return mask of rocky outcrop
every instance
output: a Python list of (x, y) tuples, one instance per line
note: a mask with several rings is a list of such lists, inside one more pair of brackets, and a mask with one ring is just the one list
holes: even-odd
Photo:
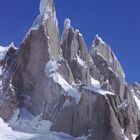
[(64, 21), (64, 29), (61, 41), (60, 41), (58, 25), (53, 0), (41, 0), (40, 9), (40, 14), (35, 21), (18, 50), (13, 47), (8, 48), (5, 54), (7, 55), (0, 59), (1, 65), (0, 64), (1, 76), (0, 74), (1, 82), (0, 116), (6, 120), (10, 119), (13, 114), (15, 109), (20, 108), (26, 108), (28, 111), (36, 116), (39, 115), (44, 119), (51, 121), (52, 123), (50, 130), (52, 131), (63, 132), (71, 135), (75, 137), (83, 136), (83, 135), (87, 136), (88, 140), (124, 140), (127, 138), (132, 140), (132, 134), (140, 134), (140, 86), (136, 83), (130, 87), (125, 80), (125, 77), (123, 69), (115, 55), (109, 46), (97, 35), (89, 51), (82, 35), (82, 34), (71, 26), (69, 18)]
[[(113, 138), (117, 140), (123, 140), (123, 134), (121, 134), (121, 128), (116, 118), (113, 110), (107, 98), (106, 97), (92, 91), (83, 89), (81, 94), (82, 94), (80, 103), (78, 105), (65, 107), (65, 109), (60, 113), (55, 122), (52, 126), (51, 129), (56, 131), (61, 132), (61, 131), (72, 135), (76, 137), (77, 137), (85, 135), (89, 137), (87, 138), (90, 140), (96, 139), (98, 140), (103, 139), (110, 140)], [(113, 127), (116, 126), (115, 128)]]
[[(24, 42), (22, 43), (20, 48), (16, 59), (16, 63), (17, 69), (12, 80), (13, 84), (14, 85), (16, 94), (20, 102), (19, 106), (22, 107), (26, 107), (31, 112), (36, 115), (40, 114), (43, 112), (48, 114), (48, 113), (55, 105), (57, 101), (61, 96), (62, 88), (54, 79), (55, 79), (51, 74), (56, 71), (60, 73), (63, 77), (68, 83), (72, 83), (73, 79), (73, 77), (70, 69), (68, 65), (66, 60), (64, 60), (62, 56), (62, 52), (60, 46), (60, 41), (59, 34), (55, 12), (55, 9), (53, 4), (52, 1), (48, 1), (46, 4), (45, 1), (41, 1), (40, 12), (40, 14), (34, 23), (33, 27), (29, 30), (29, 32), (25, 38)], [(57, 74), (55, 78), (59, 78)], [(50, 118), (48, 115), (46, 118)]]
[(64, 59), (66, 59), (71, 69), (74, 79), (76, 83), (80, 83), (82, 84), (89, 85), (91, 83), (90, 78), (90, 70), (88, 66), (88, 64), (91, 59), (90, 55), (89, 55), (87, 47), (81, 33), (78, 30), (74, 31), (74, 29), (72, 27), (69, 19), (66, 19), (64, 23), (64, 29), (62, 39), (62, 45), (61, 43), (63, 55)]
[[(97, 35), (96, 36), (96, 37), (94, 41), (90, 52), (91, 52), (92, 57), (96, 64), (97, 64), (96, 59), (98, 58), (99, 59), (103, 59), (99, 61), (105, 61), (106, 61), (106, 62), (109, 68), (110, 67), (117, 75), (117, 76), (121, 78), (121, 79), (125, 79), (125, 75), (121, 65), (117, 58), (114, 54), (110, 47)], [(97, 60), (98, 61), (100, 60)]]
[[(98, 36), (96, 36), (96, 37), (93, 44), (91, 50), (90, 48), (90, 53), (95, 65), (96, 65), (96, 69), (98, 69), (97, 79), (99, 80), (103, 89), (108, 90), (114, 93), (115, 93), (115, 98), (109, 97), (108, 98), (111, 105), (113, 109), (119, 124), (120, 124), (121, 128), (123, 128), (125, 133), (129, 139), (132, 139), (130, 132), (133, 133), (139, 133), (139, 119), (140, 121), (139, 111), (132, 94), (126, 81), (125, 80), (125, 76), (122, 68), (120, 64), (110, 47)], [(134, 113), (137, 112), (139, 113)]]
[[(0, 51), (1, 56), (0, 73), (0, 116), (5, 120), (9, 120), (12, 116), (14, 111), (17, 107), (18, 105), (18, 101), (16, 97), (16, 96), (11, 80), (15, 71), (15, 68), (13, 64), (14, 64), (17, 52), (17, 48), (15, 48), (13, 43), (12, 43), (7, 47), (1, 47), (1, 53)], [(12, 64), (12, 68), (11, 66)]]

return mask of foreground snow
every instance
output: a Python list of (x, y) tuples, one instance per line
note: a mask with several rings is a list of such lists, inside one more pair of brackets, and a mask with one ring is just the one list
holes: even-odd
[[(34, 130), (34, 133), (28, 132), (26, 130), (21, 132), (14, 130), (6, 123), (0, 118), (0, 140), (87, 140), (87, 138), (86, 137), (74, 138), (71, 136), (67, 134), (62, 133), (52, 132), (49, 131), (45, 133), (36, 133), (35, 134), (36, 130)], [(122, 128), (121, 132), (125, 138), (125, 140), (129, 140), (128, 139), (124, 134), (124, 130)], [(134, 140), (138, 136), (134, 134), (132, 135), (133, 139)], [(30, 114), (26, 114), (27, 116)]]
[(50, 128), (52, 124), (50, 121), (44, 120), (42, 119), (41, 115), (35, 117), (24, 108), (20, 108), (22, 109), (17, 109), (14, 114), (10, 121), (8, 122), (10, 126), (16, 130), (25, 131), (23, 132), (38, 133), (44, 133), (49, 132)]
[(0, 117), (0, 139), (3, 140), (24, 140), (33, 138), (35, 135), (33, 134), (28, 134), (20, 132), (14, 131), (9, 127), (8, 128), (8, 124), (6, 124)]
[(68, 135), (63, 133), (49, 132), (45, 134), (34, 134), (15, 131), (11, 129), (8, 125), (9, 124), (6, 124), (0, 117), (0, 139), (3, 140), (85, 140), (87, 139), (83, 137), (74, 139), (74, 138)]
[(52, 132), (49, 131), (51, 124), (51, 122), (44, 120), (41, 119), (41, 116), (35, 117), (29, 113), (26, 109), (19, 109), (21, 110), (16, 110), (15, 114), (9, 122), (10, 123), (5, 123), (0, 117), (0, 140), (86, 140), (86, 138), (84, 137), (77, 138), (73, 138), (73, 137), (67, 134), (62, 133)]

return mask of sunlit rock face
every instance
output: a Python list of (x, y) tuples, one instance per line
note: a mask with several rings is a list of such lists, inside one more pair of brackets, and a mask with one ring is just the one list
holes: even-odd
[[(48, 131), (63, 132), (75, 137), (85, 136), (89, 140), (123, 140), (128, 139), (133, 140), (133, 134), (138, 135), (140, 132), (140, 85), (136, 83), (130, 86), (127, 84), (122, 66), (109, 46), (97, 35), (90, 49), (88, 49), (84, 38), (78, 29), (75, 30), (71, 25), (71, 21), (67, 18), (64, 22), (64, 28), (61, 40), (60, 37), (54, 4), (52, 0), (41, 0), (40, 5), (40, 15), (38, 16), (18, 49), (14, 47), (13, 43), (7, 48), (0, 47), (0, 91), (1, 95), (0, 102), (0, 116), (5, 120), (10, 120), (16, 110), (26, 110), (31, 114), (40, 119), (44, 119), (50, 122), (49, 124), (50, 130)], [(22, 120), (20, 112), (17, 116), (18, 120)]]
[(92, 62), (90, 55), (89, 55), (87, 47), (83, 37), (82, 38), (82, 34), (77, 30), (74, 31), (73, 27), (71, 26), (70, 21), (69, 19), (66, 19), (64, 23), (64, 29), (63, 34), (61, 40), (62, 40), (61, 43), (62, 48), (63, 56), (67, 61), (72, 71), (74, 77), (75, 83), (79, 83), (83, 84), (88, 85), (91, 83), (90, 78), (90, 70), (88, 64), (89, 66), (90, 59)]
[[(44, 109), (48, 110), (53, 106), (54, 106), (56, 101), (60, 96), (61, 90), (61, 86), (54, 82), (53, 78), (48, 76), (46, 73), (46, 66), (49, 61), (54, 61), (58, 66), (59, 64), (58, 70), (61, 69), (61, 62), (63, 67), (65, 66), (65, 69), (63, 69), (64, 73), (64, 78), (65, 76), (70, 83), (72, 81), (72, 77), (71, 72), (67, 64), (67, 62), (64, 63), (60, 46), (59, 29), (58, 31), (57, 21), (55, 13), (54, 4), (52, 7), (52, 1), (41, 1), (40, 7), (46, 10), (43, 12), (40, 11), (40, 14), (37, 19), (34, 23), (32, 28), (29, 31), (20, 47), (17, 57), (17, 70), (13, 78), (13, 83), (15, 87), (18, 87), (15, 89), (20, 102), (20, 106), (25, 106), (34, 114), (40, 114)], [(48, 105), (47, 109), (46, 108), (47, 103)], [(63, 76), (63, 72), (61, 72), (62, 74)], [(69, 73), (69, 77), (67, 76)], [(36, 26), (39, 25), (41, 26)]]
[[(90, 50), (91, 55), (93, 59), (96, 62), (94, 63), (99, 63), (98, 62), (100, 58), (100, 61), (103, 61), (107, 63), (105, 64), (109, 67), (108, 68), (112, 69), (119, 78), (123, 80), (125, 79), (125, 75), (122, 67), (120, 63), (114, 53), (111, 49), (107, 44), (107, 43), (102, 40), (101, 37), (100, 38), (97, 34), (96, 37), (94, 41), (93, 40), (92, 48)], [(96, 61), (97, 59), (97, 62)]]

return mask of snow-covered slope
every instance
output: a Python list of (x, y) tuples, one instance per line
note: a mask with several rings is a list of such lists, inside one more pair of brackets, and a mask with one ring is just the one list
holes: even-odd
[(0, 117), (0, 139), (3, 140), (24, 140), (33, 138), (35, 135), (33, 134), (29, 134), (25, 133), (12, 130), (12, 128), (7, 125), (9, 124), (6, 124)]
[[(25, 128), (25, 130), (21, 132), (16, 130), (14, 130), (8, 125), (10, 124), (5, 123), (1, 117), (0, 120), (0, 139), (3, 140), (87, 140), (87, 138), (83, 136), (84, 137), (74, 138), (69, 135), (62, 133), (51, 132), (49, 131), (46, 133), (38, 133), (37, 134), (36, 129), (32, 129), (31, 128), (32, 132), (30, 130), (26, 130)], [(27, 121), (26, 119), (24, 120), (21, 121), (23, 122), (20, 122), (20, 125), (24, 125), (25, 121)], [(132, 135), (133, 139), (134, 140), (136, 140), (134, 139), (138, 136), (135, 134)], [(45, 123), (39, 123), (38, 121), (38, 126), (41, 125), (45, 125)], [(29, 115), (24, 109), (24, 115), (28, 115), (27, 116)], [(26, 126), (29, 125), (31, 120), (28, 120), (28, 124), (27, 122), (25, 123), (27, 123)], [(128, 138), (124, 135), (125, 136), (125, 140), (128, 140)], [(15, 120), (16, 121), (15, 123), (19, 122), (19, 120)], [(124, 133), (123, 129), (122, 131), (123, 135)]]
[(41, 116), (34, 117), (33, 115), (29, 113), (26, 109), (23, 108), (21, 109), (16, 110), (14, 115), (11, 120), (7, 123), (4, 122), (2, 118), (0, 118), (0, 140), (86, 140), (86, 137), (74, 138), (69, 135), (62, 133), (51, 132), (49, 131), (51, 124), (49, 121), (43, 120), (42, 121)]
[[(10, 126), (9, 128), (9, 124), (5, 123), (0, 117), (0, 139), (3, 140), (86, 140), (86, 137), (83, 137), (75, 139), (69, 135), (67, 135), (63, 133), (50, 132), (44, 133), (37, 133), (35, 129), (34, 132), (31, 133), (30, 130), (28, 133), (25, 127), (25, 130), (21, 132), (16, 130), (13, 130)], [(21, 123), (21, 125), (25, 125), (23, 124), (22, 123), (24, 123), (25, 122), (21, 122)], [(28, 120), (23, 120), (26, 121)], [(29, 119), (28, 121), (30, 121)], [(15, 123), (17, 123), (16, 121)], [(40, 125), (39, 123), (38, 125)]]

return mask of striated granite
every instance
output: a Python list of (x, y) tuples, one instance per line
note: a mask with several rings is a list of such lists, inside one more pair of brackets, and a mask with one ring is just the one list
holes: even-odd
[(25, 108), (34, 115), (41, 115), (42, 118), (52, 122), (50, 130), (52, 131), (63, 132), (71, 135), (75, 137), (83, 136), (84, 135), (88, 137), (88, 140), (125, 140), (127, 136), (128, 140), (133, 140), (132, 134), (140, 134), (140, 86), (137, 82), (130, 86), (127, 84), (122, 66), (109, 46), (97, 34), (91, 48), (88, 50), (87, 46), (81, 33), (73, 28), (69, 19), (66, 19), (64, 23), (64, 30), (60, 43), (60, 35), (53, 0), (41, 0), (40, 7), (40, 14), (34, 22), (34, 24), (25, 37), (19, 49), (17, 49), (11, 44), (8, 48), (1, 52), (3, 57), (0, 60), (0, 90), (1, 94), (0, 107), (0, 116), (6, 121), (10, 119), (17, 108)]

